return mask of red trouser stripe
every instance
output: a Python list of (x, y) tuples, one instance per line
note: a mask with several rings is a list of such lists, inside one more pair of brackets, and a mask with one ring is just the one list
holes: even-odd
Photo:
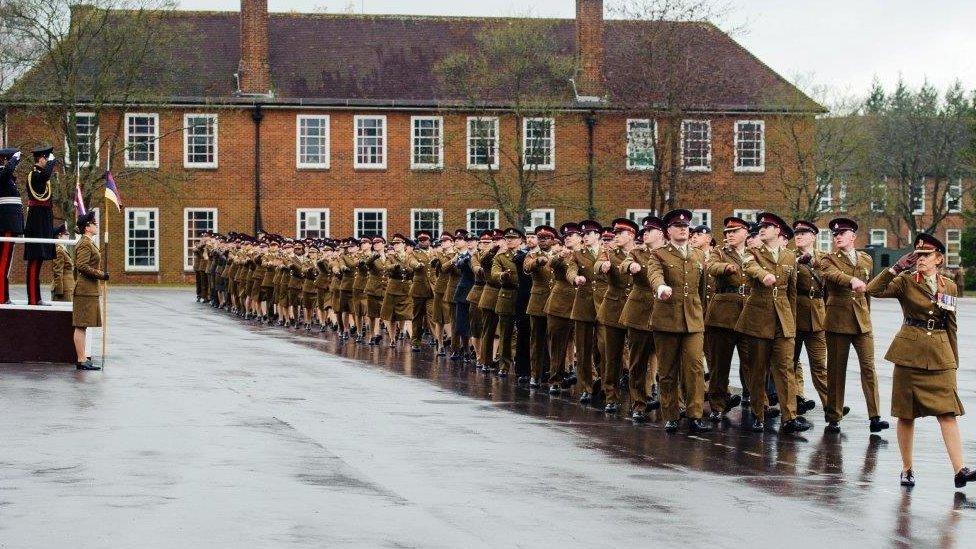
[(27, 279), (26, 283), (28, 296), (28, 304), (33, 305), (39, 304), (41, 300), (40, 285), (40, 273), (42, 264), (42, 260), (38, 259), (33, 259), (28, 261), (27, 270)]
[[(5, 302), (9, 301), (9, 274), (11, 267), (11, 262), (14, 246), (14, 242), (0, 242), (0, 302)], [(8, 237), (12, 237), (13, 233), (9, 231), (4, 231), (1, 236)]]

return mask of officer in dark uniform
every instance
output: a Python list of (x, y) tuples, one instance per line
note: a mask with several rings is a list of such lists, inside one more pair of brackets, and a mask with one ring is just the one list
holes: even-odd
[[(53, 147), (42, 146), (33, 151), (34, 165), (27, 178), (28, 210), (24, 228), (24, 237), (54, 239), (52, 190), (50, 178), (56, 163), (53, 153)], [(33, 305), (41, 304), (40, 275), (43, 261), (53, 260), (56, 256), (54, 244), (29, 244), (25, 245), (24, 258), (27, 262), (27, 282), (28, 304)]]
[[(19, 162), (21, 153), (15, 148), (2, 148), (0, 152), (0, 236), (9, 237), (22, 236), (24, 228), (24, 222), (22, 204), (14, 173), (16, 167)], [(0, 303), (6, 304), (10, 302), (8, 277), (12, 262), (14, 242), (0, 242)]]

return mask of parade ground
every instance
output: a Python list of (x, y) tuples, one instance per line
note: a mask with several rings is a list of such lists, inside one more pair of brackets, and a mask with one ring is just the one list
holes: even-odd
[[(900, 458), (893, 428), (871, 437), (853, 352), (848, 373), (847, 399), (852, 408), (840, 435), (825, 435), (821, 405), (807, 415), (815, 427), (801, 436), (779, 435), (776, 420), (762, 435), (743, 430), (738, 409), (714, 432), (692, 437), (685, 428), (670, 436), (656, 420), (640, 427), (561, 397), (552, 397), (435, 357), (429, 347), (414, 355), (405, 343), (395, 350), (336, 343), (335, 334), (312, 334), (253, 324), (195, 302), (189, 289), (111, 288), (109, 356), (103, 372), (81, 372), (70, 366), (8, 364), (0, 366), (2, 453), (0, 457), (0, 547), (632, 547), (966, 547), (976, 538), (976, 486), (957, 492), (935, 419), (919, 420), (916, 444), (917, 485), (912, 492), (899, 487)], [(966, 299), (959, 309), (959, 394), (969, 413), (976, 413), (976, 302)], [(891, 365), (881, 359), (902, 316), (895, 300), (874, 300), (873, 313), (883, 412), (890, 412)], [(960, 418), (967, 465), (976, 464), (976, 417)], [(89, 331), (97, 355), (100, 331)]]

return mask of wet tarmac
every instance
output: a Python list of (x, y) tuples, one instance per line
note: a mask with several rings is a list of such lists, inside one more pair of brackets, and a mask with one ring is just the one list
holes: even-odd
[[(919, 484), (911, 493), (897, 486), (900, 463), (894, 429), (870, 437), (855, 364), (849, 368), (848, 399), (853, 409), (840, 436), (824, 434), (821, 408), (807, 414), (816, 426), (801, 437), (777, 434), (774, 423), (763, 435), (743, 430), (738, 410), (715, 432), (694, 436), (683, 430), (669, 436), (656, 420), (640, 427), (574, 403), (572, 395), (554, 398), (423, 352), (338, 344), (334, 334), (311, 334), (252, 324), (195, 302), (185, 289), (112, 289), (110, 355), (105, 372), (83, 373), (64, 366), (0, 365), (0, 430), (4, 434), (0, 459), (0, 547), (335, 547), (482, 547), (621, 546), (878, 547), (967, 547), (976, 539), (976, 486), (956, 492), (935, 421), (921, 421), (917, 428), (915, 467)], [(960, 315), (960, 397), (968, 410), (976, 410), (976, 301), (964, 301)], [(890, 410), (891, 366), (880, 359), (900, 319), (896, 303), (878, 299), (873, 305), (883, 411)], [(976, 464), (976, 423), (966, 415), (961, 420), (967, 462)]]

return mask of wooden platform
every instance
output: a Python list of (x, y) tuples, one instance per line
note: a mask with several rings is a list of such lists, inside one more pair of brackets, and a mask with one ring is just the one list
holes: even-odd
[(74, 363), (76, 359), (72, 338), (73, 333), (71, 303), (58, 302), (48, 307), (29, 307), (21, 303), (10, 305), (0, 305), (0, 363), (18, 363), (29, 362), (52, 363)]

